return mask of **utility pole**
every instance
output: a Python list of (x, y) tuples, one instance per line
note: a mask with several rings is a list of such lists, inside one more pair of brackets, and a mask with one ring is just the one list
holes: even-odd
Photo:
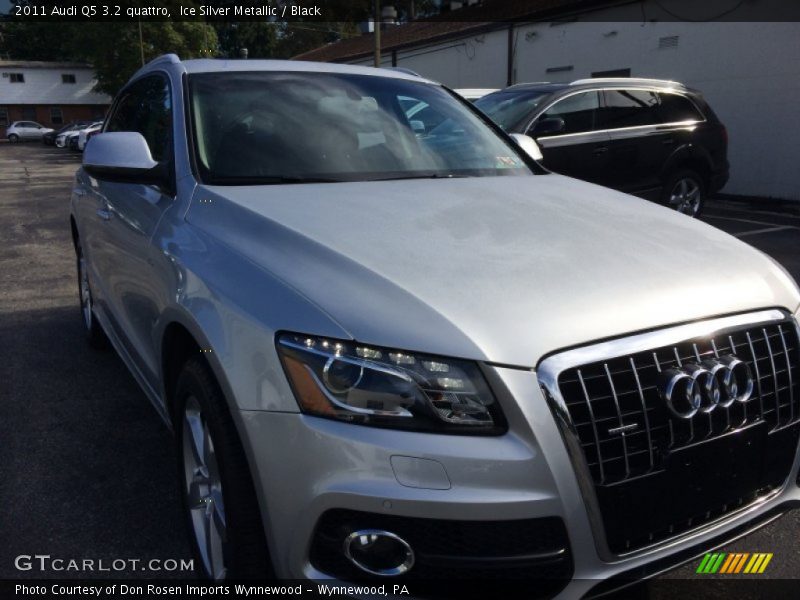
[(138, 29), (139, 39), (140, 51), (141, 63), (143, 67), (145, 64), (144, 54), (143, 41), (142, 27), (141, 18), (138, 18)]
[(378, 69), (381, 65), (381, 41), (380, 37), (381, 31), (380, 27), (381, 11), (380, 0), (375, 0), (374, 27), (374, 66)]

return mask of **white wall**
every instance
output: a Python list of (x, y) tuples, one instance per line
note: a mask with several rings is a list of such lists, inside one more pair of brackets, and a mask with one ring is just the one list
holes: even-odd
[[(622, 15), (621, 9), (610, 9), (598, 15), (608, 15), (608, 22), (574, 22), (552, 26), (548, 22), (515, 27), (514, 60), (514, 82), (537, 81), (568, 81), (591, 76), (592, 72), (630, 67), (632, 76), (674, 79), (701, 90), (729, 131), (731, 178), (724, 191), (728, 193), (800, 200), (800, 169), (796, 165), (800, 146), (800, 110), (796, 107), (800, 81), (800, 23), (698, 23), (667, 21), (655, 22), (613, 21), (612, 17)], [(407, 67), (452, 87), (505, 87), (507, 74), (507, 27), (486, 34), (398, 53), (398, 66)], [(659, 49), (659, 37), (679, 35), (677, 47)], [(547, 73), (547, 67), (574, 66), (569, 72)]]
[[(13, 60), (6, 64), (0, 61), (0, 74), (23, 73), (25, 83), (11, 83), (10, 77), (0, 76), (0, 105), (32, 104), (37, 105), (61, 105), (110, 104), (111, 100), (107, 95), (94, 93), (92, 89), (96, 82), (92, 69), (68, 67), (52, 69), (48, 68), (25, 68), (13, 66)], [(76, 84), (63, 84), (61, 74), (73, 74), (76, 78)]]

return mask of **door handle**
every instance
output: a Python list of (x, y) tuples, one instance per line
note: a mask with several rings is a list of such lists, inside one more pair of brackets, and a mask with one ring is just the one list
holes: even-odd
[(604, 154), (608, 152), (608, 147), (602, 146), (604, 147), (599, 147), (593, 150), (592, 154), (596, 156), (599, 156)]
[(97, 209), (96, 213), (98, 217), (99, 217), (103, 220), (104, 220), (108, 221), (111, 217), (111, 213), (109, 210), (105, 209)]
[(674, 138), (667, 138), (663, 140), (662, 139), (662, 144), (665, 145), (673, 145), (675, 142)]

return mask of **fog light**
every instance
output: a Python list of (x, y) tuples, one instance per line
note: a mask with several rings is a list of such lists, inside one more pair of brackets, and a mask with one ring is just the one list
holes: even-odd
[(349, 561), (363, 571), (374, 575), (385, 576), (396, 576), (404, 574), (411, 569), (414, 563), (414, 553), (409, 544), (397, 535), (383, 530), (367, 529), (354, 532), (348, 535), (344, 542), (344, 552)]

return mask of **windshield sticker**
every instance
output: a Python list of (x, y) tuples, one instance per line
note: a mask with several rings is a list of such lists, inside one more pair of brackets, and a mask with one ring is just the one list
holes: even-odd
[(516, 168), (522, 166), (522, 162), (517, 158), (510, 156), (496, 156), (496, 168)]

